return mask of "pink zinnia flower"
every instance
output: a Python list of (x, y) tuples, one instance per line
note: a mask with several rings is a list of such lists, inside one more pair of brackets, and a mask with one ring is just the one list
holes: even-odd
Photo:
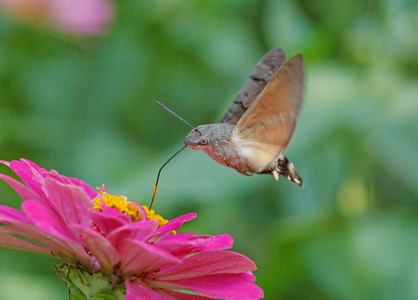
[[(170, 221), (165, 220), (148, 208), (129, 201), (124, 197), (109, 195), (104, 187), (96, 191), (80, 180), (63, 176), (54, 171), (47, 171), (30, 161), (21, 159), (21, 161), (1, 162), (9, 166), (22, 180), (26, 185), (8, 176), (0, 174), (0, 178), (9, 184), (23, 199), (22, 211), (0, 205), (0, 222), (7, 224), (0, 227), (0, 246), (51, 254), (62, 259), (63, 263), (56, 267), (59, 275), (71, 293), (80, 293), (89, 297), (101, 294), (110, 294), (116, 299), (207, 299), (211, 297), (229, 299), (258, 299), (263, 297), (263, 292), (254, 282), (255, 278), (250, 272), (256, 269), (254, 262), (239, 253), (223, 250), (232, 246), (232, 238), (225, 234), (214, 236), (200, 236), (193, 233), (176, 233), (183, 223), (197, 217), (194, 213), (184, 215)], [(20, 237), (30, 238), (38, 243), (22, 239)]]
[(23, 20), (51, 25), (62, 31), (75, 35), (96, 35), (104, 32), (107, 26), (113, 18), (113, 9), (110, 0), (0, 0), (0, 6), (11, 15)]

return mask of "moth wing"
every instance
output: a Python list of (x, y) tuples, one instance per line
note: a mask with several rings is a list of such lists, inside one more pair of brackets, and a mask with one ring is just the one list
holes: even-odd
[(237, 97), (228, 110), (221, 119), (219, 123), (229, 123), (235, 125), (267, 84), (278, 70), (286, 61), (286, 57), (283, 48), (275, 48), (266, 53), (258, 63), (241, 89)]
[(297, 119), (303, 98), (304, 71), (303, 70), (303, 58), (301, 52), (293, 57), (280, 68), (271, 80), (256, 98), (253, 103), (238, 122), (235, 127), (232, 133), (232, 140), (238, 147), (241, 156), (245, 158), (255, 172), (260, 172), (285, 151), (289, 144), (296, 127)]

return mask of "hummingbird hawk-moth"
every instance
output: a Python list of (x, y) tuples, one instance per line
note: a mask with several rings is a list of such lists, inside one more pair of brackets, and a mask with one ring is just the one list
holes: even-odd
[(154, 199), (161, 169), (176, 155), (186, 147), (196, 150), (202, 150), (218, 163), (234, 169), (245, 175), (254, 174), (271, 174), (277, 181), (281, 175), (303, 188), (303, 181), (293, 165), (284, 154), (294, 133), (300, 108), (303, 100), (304, 78), (303, 56), (300, 52), (287, 61), (283, 48), (275, 48), (267, 53), (258, 63), (228, 110), (221, 119), (219, 123), (203, 125), (194, 127), (158, 102), (157, 103), (193, 128), (184, 140), (185, 146), (170, 158), (159, 171), (154, 191)]

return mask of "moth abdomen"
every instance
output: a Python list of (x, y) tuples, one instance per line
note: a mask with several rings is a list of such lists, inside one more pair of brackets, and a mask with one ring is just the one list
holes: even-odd
[(296, 169), (293, 164), (289, 161), (287, 157), (282, 154), (281, 154), (276, 160), (258, 174), (266, 174), (273, 175), (277, 181), (280, 175), (284, 177), (290, 181), (304, 188), (304, 184), (302, 179), (299, 175)]

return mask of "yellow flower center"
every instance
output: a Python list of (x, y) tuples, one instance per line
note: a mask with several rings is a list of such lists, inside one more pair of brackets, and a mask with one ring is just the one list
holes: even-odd
[(162, 216), (155, 214), (155, 211), (151, 209), (150, 211), (147, 206), (143, 205), (142, 205), (147, 215), (147, 220), (154, 220), (159, 222), (160, 223), (159, 227), (163, 226), (164, 225), (170, 221), (164, 219)]
[[(94, 204), (93, 209), (103, 212), (102, 205), (115, 209), (121, 212), (130, 217), (133, 222), (141, 220), (142, 216), (140, 212), (140, 207), (138, 203), (127, 201), (127, 197), (121, 196), (115, 196), (102, 191), (100, 195), (92, 200)], [(155, 214), (155, 210), (149, 210), (147, 206), (143, 205), (142, 208), (146, 211), (146, 220), (154, 220), (159, 222), (159, 228), (165, 224), (169, 222), (159, 215)]]

